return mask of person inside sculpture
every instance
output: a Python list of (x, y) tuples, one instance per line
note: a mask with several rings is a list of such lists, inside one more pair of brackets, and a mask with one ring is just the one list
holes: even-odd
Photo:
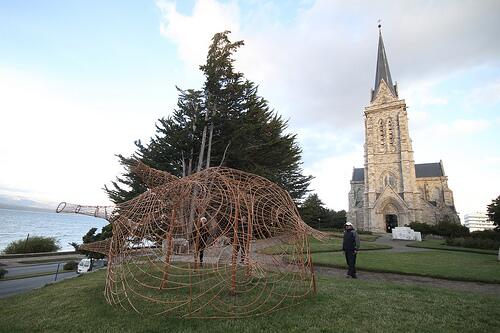
[(208, 240), (210, 235), (210, 231), (208, 225), (207, 220), (205, 217), (201, 217), (198, 224), (196, 225), (195, 236), (195, 249), (199, 254), (199, 261), (201, 266), (203, 266), (204, 249), (206, 248)]
[(360, 243), (359, 237), (357, 233), (354, 229), (352, 223), (348, 222), (345, 225), (345, 230), (343, 240), (343, 249), (348, 267), (347, 277), (357, 278), (356, 274), (356, 270), (355, 268), (357, 252), (359, 251)]

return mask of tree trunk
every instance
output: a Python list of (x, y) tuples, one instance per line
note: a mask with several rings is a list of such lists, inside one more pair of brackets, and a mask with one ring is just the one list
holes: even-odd
[(182, 177), (185, 177), (186, 175), (186, 165), (185, 160), (184, 153), (182, 150), (181, 154), (182, 160)]
[(192, 148), (191, 151), (191, 156), (189, 160), (187, 174), (187, 176), (191, 175), (192, 171), (192, 167), (193, 155), (194, 153)]
[(227, 145), (224, 151), (221, 161), (219, 165), (219, 167), (221, 167), (225, 159), (226, 154), (229, 147), (231, 143), (231, 140)]
[(202, 141), (200, 146), (200, 150), (197, 168), (196, 172), (200, 172), (202, 169), (203, 160), (205, 147), (206, 138), (207, 130), (207, 126), (205, 123), (202, 136)]
[(192, 174), (193, 168), (194, 147), (194, 141), (196, 129), (196, 124), (198, 112), (198, 107), (196, 104), (195, 109), (195, 111), (194, 120), (192, 124), (192, 128), (191, 139), (192, 143), (191, 148), (191, 152), (189, 161), (188, 166), (188, 170), (187, 174), (188, 176)]
[(206, 166), (207, 170), (210, 166), (211, 154), (212, 141), (213, 131), (213, 123), (211, 123), (210, 126), (209, 138), (207, 152), (207, 159)]
[(207, 131), (207, 124), (209, 115), (209, 111), (208, 108), (205, 114), (205, 122), (203, 130), (201, 146), (200, 144), (200, 150), (197, 168), (197, 172), (201, 171), (203, 167), (203, 160), (205, 148), (206, 139)]

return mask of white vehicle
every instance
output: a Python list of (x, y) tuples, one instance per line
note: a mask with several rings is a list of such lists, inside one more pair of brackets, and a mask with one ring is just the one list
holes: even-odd
[(77, 272), (78, 274), (85, 273), (104, 267), (107, 263), (106, 260), (100, 259), (93, 259), (91, 264), (91, 259), (87, 258), (85, 258), (80, 261), (78, 265)]

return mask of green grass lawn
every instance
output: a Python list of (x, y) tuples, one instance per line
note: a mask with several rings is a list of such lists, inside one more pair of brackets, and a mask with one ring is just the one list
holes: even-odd
[[(359, 234), (358, 232), (359, 237), (362, 242), (372, 242), (376, 240), (379, 236), (378, 235), (364, 234)], [(324, 231), (324, 232), (332, 237), (341, 238), (343, 238), (343, 232), (333, 231)]]
[(453, 251), (470, 252), (474, 253), (489, 254), (498, 254), (498, 250), (490, 250), (470, 248), (451, 246), (446, 245), (444, 240), (425, 240), (421, 242), (415, 242), (406, 245), (409, 247), (427, 248), (434, 249)]
[(106, 303), (103, 296), (105, 278), (103, 270), (77, 278), (63, 281), (38, 290), (0, 300), (0, 332), (212, 332), (403, 332), (495, 332), (500, 326), (500, 298), (490, 296), (437, 289), (376, 282), (318, 277), (318, 296), (307, 298), (299, 305), (264, 316), (244, 319), (179, 319), (162, 316), (147, 316), (124, 310), (117, 306), (111, 306)]
[[(364, 252), (362, 251), (358, 254), (356, 267), (365, 270), (406, 274), (436, 277), (457, 280), (490, 282), (493, 283), (500, 283), (500, 263), (495, 256), (491, 255), (471, 253), (446, 251), (404, 252), (403, 253), (385, 252)], [(320, 265), (338, 267), (346, 267), (344, 254), (341, 252), (333, 252), (331, 253), (314, 253), (312, 257), (315, 264)]]
[[(310, 237), (310, 246), (311, 252), (315, 253), (320, 252), (325, 252), (342, 251), (342, 239), (335, 236), (329, 238), (324, 241), (320, 241)], [(293, 250), (293, 245), (282, 244), (269, 247), (259, 251), (266, 254), (280, 254), (285, 253), (292, 254)], [(364, 250), (374, 250), (389, 249), (392, 247), (387, 245), (382, 244), (378, 244), (371, 242), (365, 242), (361, 241), (361, 248)]]

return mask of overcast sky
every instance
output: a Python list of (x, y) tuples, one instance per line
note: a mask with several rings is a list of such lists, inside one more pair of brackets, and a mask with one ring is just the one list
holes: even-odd
[(241, 1), (62, 1), (2, 1), (0, 7), (0, 197), (3, 201), (30, 200), (45, 203), (64, 201), (86, 204), (105, 204), (109, 202), (101, 188), (122, 172), (115, 154), (132, 154), (135, 139), (148, 140), (153, 133), (156, 120), (171, 113), (177, 101), (175, 85), (184, 88), (200, 88), (203, 79), (197, 67), (204, 62), (211, 36), (217, 31), (232, 30), (232, 40), (244, 39), (246, 45), (238, 52), (236, 67), (260, 87), (259, 93), (269, 101), (272, 108), (289, 120), (289, 130), (297, 135), (302, 148), (305, 172), (316, 177), (310, 186), (331, 209), (346, 209), (352, 167), (363, 167), (363, 108), (368, 105), (374, 82), (378, 35), (377, 20), (382, 19), (382, 31), (393, 80), (398, 82), (400, 97), (406, 100), (416, 163), (443, 161), (457, 209), (462, 214), (485, 210), (485, 206), (500, 193), (500, 45), (499, 1), (263, 1), (259, 0)]

